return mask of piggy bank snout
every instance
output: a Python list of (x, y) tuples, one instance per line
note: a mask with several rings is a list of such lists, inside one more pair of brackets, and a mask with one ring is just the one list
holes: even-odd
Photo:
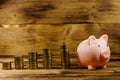
[(104, 51), (100, 53), (102, 54), (100, 56), (101, 60), (106, 60), (110, 58), (110, 52), (108, 51)]
[(104, 57), (109, 58), (110, 56), (110, 52), (109, 51), (105, 51), (104, 53), (103, 51)]

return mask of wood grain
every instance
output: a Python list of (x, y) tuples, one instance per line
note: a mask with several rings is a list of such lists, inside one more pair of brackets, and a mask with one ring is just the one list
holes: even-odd
[(13, 79), (11, 78), (18, 79), (32, 79), (39, 80), (40, 77), (42, 80), (46, 80), (47, 77), (49, 79), (47, 80), (54, 78), (56, 78), (58, 80), (62, 80), (62, 78), (71, 80), (75, 79), (75, 80), (83, 78), (84, 79), (92, 79), (90, 78), (95, 79), (108, 79), (112, 80), (115, 79), (119, 80), (120, 71), (118, 70), (117, 71), (116, 73), (116, 69), (118, 69), (120, 68), (109, 68), (105, 70), (92, 71), (83, 69), (82, 70), (78, 69), (80, 70), (77, 69), (77, 70), (72, 69), (74, 70), (19, 70), (5, 71), (1, 70), (2, 73), (0, 74), (0, 78), (6, 79), (7, 78)]
[(22, 0), (18, 1), (14, 0), (1, 0), (0, 4), (0, 24), (33, 24), (48, 23), (52, 24), (65, 23), (120, 23), (120, 9), (119, 11), (120, 5), (119, 7), (120, 1), (118, 0), (105, 0), (107, 1), (101, 0), (51, 0)]
[(91, 35), (95, 35), (97, 39), (98, 38), (103, 34), (108, 34), (109, 38), (108, 42), (111, 50), (111, 53), (119, 53), (120, 51), (119, 46), (120, 48), (120, 24), (114, 24), (110, 23), (112, 24), (59, 24), (55, 25), (49, 24), (29, 25), (7, 25), (5, 28), (5, 25), (0, 25), (3, 27), (0, 27), (0, 55), (6, 54), (7, 55), (17, 55), (21, 54), (22, 55), (26, 55), (30, 52), (32, 51), (36, 51), (40, 54), (44, 53), (43, 52), (42, 49), (47, 48), (51, 48), (53, 52), (53, 54), (60, 54), (60, 44), (61, 46), (63, 42), (66, 42), (67, 45), (69, 50), (70, 54), (76, 54), (76, 50), (78, 45), (82, 40), (86, 39)]

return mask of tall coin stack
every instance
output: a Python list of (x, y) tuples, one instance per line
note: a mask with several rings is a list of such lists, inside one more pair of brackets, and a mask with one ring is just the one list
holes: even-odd
[(29, 69), (37, 69), (38, 67), (37, 56), (37, 52), (30, 52), (29, 55)]
[(43, 49), (43, 53), (44, 63), (44, 69), (51, 69), (52, 67), (52, 53), (51, 49)]
[(23, 61), (23, 57), (21, 56), (16, 56), (14, 57), (15, 69), (20, 70), (18, 69), (23, 69), (23, 64), (24, 66)]
[(62, 68), (65, 69), (69, 69), (70, 65), (69, 54), (69, 52), (67, 48), (65, 43), (63, 43), (60, 47), (61, 56), (61, 60)]

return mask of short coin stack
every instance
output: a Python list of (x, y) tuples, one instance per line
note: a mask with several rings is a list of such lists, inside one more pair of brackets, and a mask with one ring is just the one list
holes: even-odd
[(11, 62), (3, 62), (2, 65), (3, 70), (10, 70), (11, 68)]

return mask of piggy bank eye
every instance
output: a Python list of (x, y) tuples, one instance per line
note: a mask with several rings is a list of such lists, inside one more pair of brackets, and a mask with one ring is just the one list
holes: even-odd
[(100, 45), (97, 46), (100, 47)]

